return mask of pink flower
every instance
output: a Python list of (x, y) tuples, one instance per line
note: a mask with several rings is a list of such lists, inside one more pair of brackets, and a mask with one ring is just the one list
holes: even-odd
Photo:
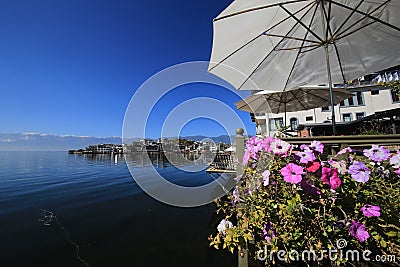
[(399, 177), (400, 175), (400, 169), (397, 170), (393, 172), (396, 173)]
[(331, 189), (336, 190), (342, 183), (338, 175), (338, 171), (335, 169), (324, 167), (322, 169), (322, 174), (321, 179), (324, 183), (329, 185)]
[(271, 152), (272, 150), (271, 144), (277, 139), (273, 137), (266, 137), (266, 138), (262, 140), (261, 145), (262, 148), (267, 152)]
[(244, 153), (243, 159), (242, 162), (244, 165), (247, 165), (248, 162), (251, 157), (252, 153), (248, 150), (246, 149)]
[(373, 216), (378, 217), (382, 214), (380, 212), (380, 208), (379, 206), (375, 206), (368, 204), (366, 204), (360, 209), (366, 217), (373, 217)]
[(321, 166), (321, 164), (317, 161), (313, 162), (308, 162), (306, 166), (306, 171), (313, 173), (315, 173)]
[(281, 173), (284, 177), (284, 181), (297, 184), (297, 183), (301, 182), (302, 179), (303, 169), (302, 167), (293, 163), (289, 163), (287, 166), (281, 169)]

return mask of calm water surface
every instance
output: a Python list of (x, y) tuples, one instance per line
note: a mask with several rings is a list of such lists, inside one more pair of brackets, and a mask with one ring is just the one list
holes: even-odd
[[(99, 156), (95, 157), (74, 155), (69, 155), (65, 152), (0, 152), (0, 266), (84, 266), (76, 257), (74, 248), (67, 240), (65, 234), (53, 220), (48, 227), (39, 221), (42, 208), (54, 212), (62, 226), (68, 231), (71, 239), (80, 245), (80, 256), (93, 266), (236, 266), (236, 257), (221, 251), (216, 251), (208, 247), (208, 235), (214, 231), (220, 219), (214, 215), (215, 208), (213, 204), (196, 208), (178, 208), (163, 204), (146, 195), (134, 182), (122, 157), (115, 159), (108, 156)], [(209, 183), (213, 179), (204, 172), (190, 174), (182, 172), (162, 161), (157, 167), (159, 172), (170, 180), (183, 185), (197, 185)], [(148, 167), (140, 167), (145, 174)]]

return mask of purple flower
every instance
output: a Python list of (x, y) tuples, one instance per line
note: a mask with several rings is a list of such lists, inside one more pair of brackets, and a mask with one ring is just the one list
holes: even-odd
[(390, 164), (393, 165), (394, 168), (400, 168), (400, 152), (397, 152), (395, 155), (390, 158)]
[(269, 224), (264, 224), (263, 235), (268, 244), (271, 244), (271, 239), (275, 237), (275, 231), (272, 227), (272, 222), (267, 223)]
[(310, 144), (310, 148), (314, 150), (315, 151), (320, 152), (318, 153), (323, 153), (324, 145), (319, 141), (312, 141), (311, 146)]
[(381, 146), (376, 145), (372, 145), (372, 148), (370, 149), (364, 149), (363, 151), (364, 155), (374, 161), (379, 162), (386, 160), (390, 157), (390, 150), (385, 148)]
[(287, 155), (288, 151), (293, 147), (288, 143), (287, 142), (280, 140), (282, 139), (275, 139), (271, 144), (271, 148), (273, 153), (279, 155)]
[(269, 170), (265, 170), (262, 174), (263, 181), (263, 185), (266, 186), (270, 185), (269, 184), (270, 171)]
[(395, 171), (393, 172), (396, 173), (400, 178), (400, 169), (399, 169)]
[(238, 186), (235, 186), (235, 187), (232, 194), (234, 199), (233, 200), (232, 206), (235, 206), (236, 204), (239, 200), (239, 190)]
[(351, 220), (350, 230), (350, 234), (355, 237), (361, 242), (363, 242), (369, 238), (370, 237), (367, 231), (366, 230), (364, 225), (360, 222), (354, 221), (356, 220)]
[(321, 194), (320, 190), (313, 185), (308, 183), (307, 182), (305, 179), (303, 179), (300, 184), (301, 187), (306, 194), (307, 195), (319, 195)]
[(284, 177), (284, 181), (291, 183), (298, 183), (302, 180), (303, 168), (300, 166), (293, 163), (289, 163), (287, 166), (281, 169), (281, 173)]
[(372, 216), (379, 217), (381, 215), (380, 211), (380, 207), (378, 206), (374, 206), (369, 204), (365, 204), (361, 209), (361, 210), (365, 216), (370, 217), (374, 217)]
[(336, 169), (324, 167), (322, 169), (322, 174), (321, 179), (324, 183), (329, 185), (331, 189), (336, 190), (342, 183), (338, 175), (338, 171)]
[(347, 153), (351, 153), (353, 151), (350, 147), (346, 147), (348, 148), (345, 148), (339, 151), (336, 155), (336, 156)]
[(300, 158), (300, 163), (304, 163), (307, 164), (308, 162), (312, 162), (317, 159), (312, 151), (298, 151), (300, 152), (296, 152), (295, 155), (296, 157)]
[(349, 172), (351, 175), (351, 176), (355, 181), (364, 183), (368, 181), (369, 180), (369, 176), (371, 172), (369, 168), (362, 162), (356, 161), (354, 161), (352, 165), (349, 168)]

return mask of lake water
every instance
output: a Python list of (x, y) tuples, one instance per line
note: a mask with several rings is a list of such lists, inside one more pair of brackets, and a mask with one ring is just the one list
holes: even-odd
[[(86, 266), (76, 258), (75, 248), (67, 239), (67, 235), (53, 219), (47, 226), (41, 220), (41, 209), (46, 209), (54, 213), (60, 224), (68, 232), (70, 239), (80, 246), (80, 256), (91, 266), (237, 266), (236, 257), (223, 251), (217, 251), (209, 247), (207, 237), (214, 232), (220, 219), (215, 214), (215, 204), (194, 208), (178, 208), (161, 203), (146, 195), (136, 184), (130, 174), (123, 157), (116, 158), (104, 155), (95, 156), (69, 155), (65, 152), (0, 152), (0, 266)], [(157, 170), (171, 181), (186, 185), (208, 184), (212, 179), (206, 172), (187, 173), (180, 171), (167, 163), (163, 162), (156, 166)], [(137, 167), (145, 173), (150, 166)]]

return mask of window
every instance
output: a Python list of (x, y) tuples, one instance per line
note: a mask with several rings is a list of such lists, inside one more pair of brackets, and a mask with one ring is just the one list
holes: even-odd
[(271, 131), (275, 131), (280, 129), (282, 128), (284, 124), (283, 122), (283, 118), (281, 117), (279, 118), (274, 118), (270, 119), (270, 129)]
[(353, 97), (351, 97), (341, 102), (340, 105), (342, 107), (357, 106), (364, 105), (364, 101), (363, 92), (356, 92)]
[(290, 127), (291, 131), (297, 131), (298, 123), (298, 119), (296, 118), (291, 118), (290, 121)]
[(365, 112), (358, 112), (354, 114), (356, 115), (356, 120), (359, 120), (365, 117)]
[(308, 121), (313, 121), (313, 116), (306, 116), (305, 120)]
[(323, 107), (322, 106), (321, 111), (324, 112), (330, 111), (330, 106), (325, 106), (327, 107)]
[(399, 95), (393, 90), (391, 90), (391, 94), (392, 102), (399, 102), (400, 100)]
[(379, 90), (371, 90), (371, 95), (379, 95)]
[(346, 114), (342, 114), (343, 122), (347, 122), (352, 121), (352, 114), (350, 113), (344, 113)]

